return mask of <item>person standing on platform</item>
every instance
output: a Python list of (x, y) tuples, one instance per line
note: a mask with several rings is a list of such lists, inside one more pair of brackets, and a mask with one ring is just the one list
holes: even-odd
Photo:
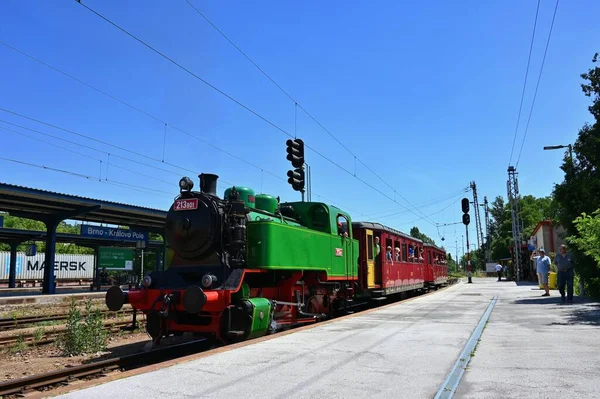
[[(561, 295), (562, 304), (566, 300), (570, 305), (573, 301), (573, 294), (574, 272), (572, 259), (572, 255), (567, 252), (566, 245), (562, 244), (560, 247), (559, 253), (555, 256), (555, 259), (558, 271), (558, 288)], [(567, 285), (567, 296), (565, 299), (565, 284)]]
[(536, 261), (536, 270), (538, 277), (539, 284), (543, 286), (546, 292), (541, 296), (550, 296), (549, 292), (549, 288), (548, 281), (551, 261), (549, 257), (545, 255), (545, 251), (543, 247), (538, 249), (538, 256), (534, 256), (534, 252), (533, 251), (530, 259)]
[(497, 281), (501, 281), (502, 273), (502, 264), (501, 266), (498, 262), (495, 267), (497, 273), (498, 279)]

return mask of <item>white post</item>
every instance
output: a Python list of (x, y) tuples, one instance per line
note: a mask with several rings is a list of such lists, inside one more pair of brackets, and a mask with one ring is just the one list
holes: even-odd
[(143, 280), (144, 276), (144, 249), (142, 249), (141, 256), (141, 280)]

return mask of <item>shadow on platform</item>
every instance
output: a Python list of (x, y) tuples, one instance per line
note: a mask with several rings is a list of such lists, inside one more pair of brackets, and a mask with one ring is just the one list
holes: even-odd
[(600, 326), (600, 304), (594, 303), (587, 303), (582, 306), (570, 305), (571, 306), (575, 306), (570, 314), (566, 315), (563, 322), (557, 322), (551, 323), (548, 325), (579, 325), (596, 326)]
[(539, 286), (537, 282), (535, 281), (518, 281), (520, 282), (516, 282), (514, 283), (518, 286)]
[(514, 301), (515, 304), (530, 305), (547, 305), (564, 309), (568, 313), (563, 316), (563, 321), (550, 323), (547, 325), (579, 325), (600, 326), (600, 303), (594, 302), (589, 299), (575, 296), (573, 304), (562, 304), (559, 293), (551, 296), (549, 297), (542, 297), (518, 299)]

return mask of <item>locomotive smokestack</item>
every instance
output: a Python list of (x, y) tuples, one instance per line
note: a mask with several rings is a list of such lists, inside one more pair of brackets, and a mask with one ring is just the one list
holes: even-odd
[(200, 181), (200, 189), (202, 193), (217, 196), (217, 185), (218, 175), (212, 174), (207, 174), (203, 173), (199, 175)]

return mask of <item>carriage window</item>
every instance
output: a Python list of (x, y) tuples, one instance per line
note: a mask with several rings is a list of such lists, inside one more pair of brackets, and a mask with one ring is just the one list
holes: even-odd
[(367, 255), (367, 259), (369, 260), (373, 260), (374, 255), (373, 254), (373, 237), (372, 235), (368, 235)]
[(402, 243), (402, 260), (405, 262), (407, 262), (408, 257), (407, 256), (407, 247), (406, 243)]

